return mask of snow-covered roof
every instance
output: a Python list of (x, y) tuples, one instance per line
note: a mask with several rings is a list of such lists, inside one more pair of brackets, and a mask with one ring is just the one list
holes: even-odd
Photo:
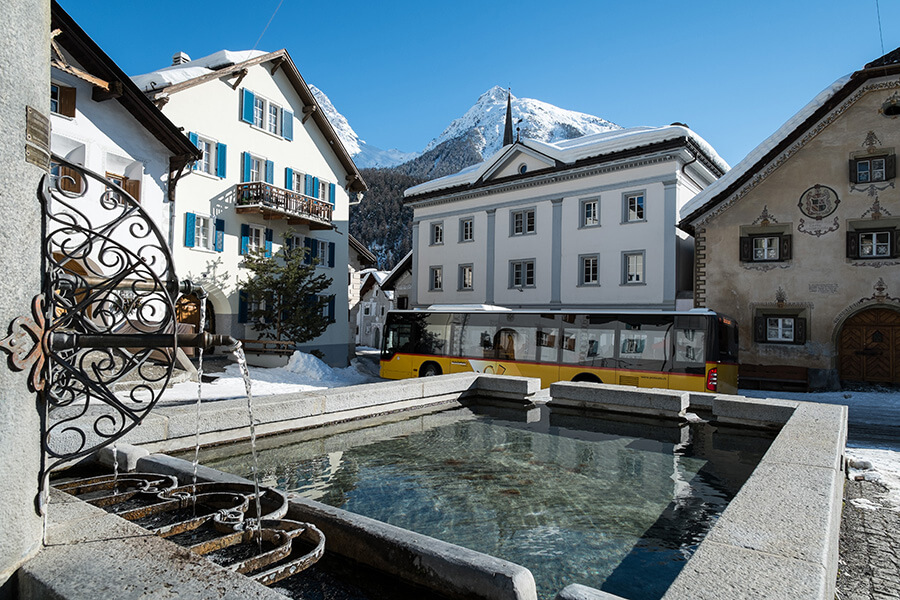
[(210, 55), (181, 64), (167, 67), (148, 73), (131, 77), (132, 81), (141, 89), (146, 92), (156, 90), (202, 76), (232, 65), (267, 54), (265, 51), (255, 50), (237, 51), (221, 50)]
[(737, 165), (723, 176), (704, 189), (683, 206), (681, 212), (682, 218), (688, 218), (730, 186), (736, 181), (746, 175), (761, 159), (778, 146), (794, 131), (849, 83), (851, 74), (840, 78), (826, 88), (771, 135), (754, 149)]
[(710, 144), (690, 129), (681, 125), (671, 125), (663, 127), (637, 127), (601, 132), (559, 142), (546, 142), (530, 139), (526, 139), (503, 147), (484, 162), (465, 168), (457, 173), (420, 184), (406, 190), (404, 196), (409, 197), (444, 189), (473, 184), (479, 180), (510, 153), (516, 151), (517, 146), (522, 146), (563, 164), (570, 165), (582, 160), (680, 138), (688, 138), (696, 144), (719, 169), (726, 172), (729, 166), (715, 151)]

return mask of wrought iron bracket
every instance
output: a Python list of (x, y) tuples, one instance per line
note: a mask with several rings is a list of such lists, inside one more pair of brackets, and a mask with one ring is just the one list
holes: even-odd
[(32, 392), (42, 391), (46, 384), (44, 369), (45, 358), (44, 343), (45, 325), (44, 314), (44, 300), (42, 295), (36, 295), (32, 303), (32, 316), (19, 316), (10, 323), (8, 336), (0, 340), (0, 349), (7, 351), (9, 368), (14, 371), (23, 371), (31, 369), (28, 382), (29, 388)]

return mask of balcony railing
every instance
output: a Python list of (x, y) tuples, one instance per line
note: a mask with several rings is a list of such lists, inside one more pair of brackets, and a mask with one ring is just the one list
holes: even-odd
[(250, 182), (236, 185), (236, 201), (239, 212), (260, 212), (268, 218), (285, 218), (291, 223), (304, 223), (315, 229), (331, 227), (333, 207), (330, 203), (296, 192), (277, 187), (264, 182)]

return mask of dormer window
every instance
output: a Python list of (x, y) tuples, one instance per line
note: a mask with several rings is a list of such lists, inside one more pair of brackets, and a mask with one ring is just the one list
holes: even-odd
[(853, 183), (872, 183), (891, 180), (896, 177), (895, 155), (890, 155), (870, 156), (851, 159), (850, 164), (850, 178)]

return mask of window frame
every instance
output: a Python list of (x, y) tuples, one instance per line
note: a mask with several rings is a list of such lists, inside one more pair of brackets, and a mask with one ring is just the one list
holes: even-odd
[[(890, 153), (855, 157), (850, 159), (850, 182), (858, 184), (868, 184), (879, 183), (892, 180), (896, 177), (896, 159), (894, 154)], [(868, 167), (863, 171), (868, 175), (865, 177), (860, 177), (861, 174), (860, 167), (865, 164)], [(875, 161), (884, 161), (880, 169), (875, 169)], [(876, 178), (872, 175), (877, 171), (882, 171), (881, 178)]]
[[(646, 285), (646, 250), (636, 250), (632, 251), (622, 251), (622, 280), (621, 285), (630, 286)], [(632, 281), (629, 280), (629, 257), (640, 257), (640, 279)]]
[[(579, 255), (578, 260), (579, 275), (578, 282), (579, 287), (585, 286), (590, 287), (599, 287), (600, 283), (599, 278), (599, 254), (597, 253)], [(588, 280), (587, 275), (587, 261), (593, 261), (593, 280)]]
[(429, 223), (429, 246), (438, 246), (444, 244), (444, 232), (443, 221), (438, 221)]
[[(866, 261), (892, 259), (900, 258), (900, 227), (887, 227), (871, 228), (848, 229), (846, 236), (847, 242), (846, 257), (851, 260), (861, 260)], [(873, 254), (863, 254), (863, 236), (872, 236), (872, 247), (874, 251), (882, 243), (888, 251), (883, 254), (871, 253)], [(878, 235), (887, 236), (887, 241), (878, 243)]]
[(434, 265), (429, 267), (429, 291), (434, 292), (443, 291), (443, 269), (442, 265)]
[[(808, 330), (808, 322), (802, 311), (792, 310), (781, 311), (772, 309), (766, 310), (757, 310), (754, 320), (754, 328), (753, 335), (755, 343), (762, 344), (789, 345), (803, 345), (807, 342)], [(786, 330), (784, 323), (790, 321), (791, 338), (787, 338), (782, 335), (770, 339), (771, 324), (773, 320), (777, 321), (776, 329), (780, 334)]]
[[(194, 244), (193, 248), (208, 251), (215, 251), (215, 219), (210, 215), (199, 213), (194, 213), (195, 225), (194, 240)], [(205, 245), (199, 242), (205, 238), (207, 242)], [(205, 227), (201, 225), (202, 221), (206, 223)]]
[[(531, 207), (527, 208), (510, 210), (510, 237), (516, 237), (536, 234), (536, 207)], [(516, 231), (516, 219), (521, 216), (522, 231)], [(530, 231), (528, 227), (529, 225), (528, 218), (529, 214), (531, 216)]]
[(474, 242), (474, 217), (464, 217), (459, 220), (459, 242), (462, 243)]
[[(471, 263), (467, 263), (458, 265), (458, 284), (457, 291), (474, 291), (474, 265)], [(466, 273), (468, 273), (468, 277), (469, 281), (467, 286), (466, 284)]]
[[(526, 259), (509, 260), (509, 272), (508, 289), (515, 289), (536, 288), (536, 258), (528, 258)], [(521, 283), (516, 284), (517, 272), (518, 267)], [(530, 283), (529, 280), (529, 265), (530, 267)]]
[[(579, 209), (579, 228), (592, 228), (600, 226), (600, 217), (599, 213), (600, 205), (599, 198), (588, 198), (580, 200)], [(592, 222), (588, 222), (587, 211), (587, 206), (593, 206)]]
[[(622, 193), (622, 224), (647, 222), (647, 199), (646, 190), (626, 192)], [(631, 200), (635, 199), (635, 218), (631, 218)], [(640, 216), (637, 216), (639, 207)], [(638, 197), (640, 200), (639, 204), (637, 201)]]
[[(250, 223), (249, 222), (248, 227), (247, 246), (248, 252), (252, 252), (255, 250), (265, 250), (265, 227)], [(257, 236), (259, 243), (255, 245), (254, 241)]]

